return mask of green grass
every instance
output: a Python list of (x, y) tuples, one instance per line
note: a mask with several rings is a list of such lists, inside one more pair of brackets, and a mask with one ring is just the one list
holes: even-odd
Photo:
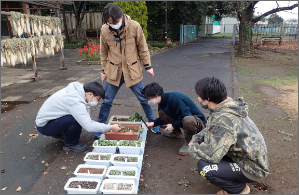
[[(147, 41), (147, 44), (152, 47), (165, 47), (165, 41)], [(167, 44), (167, 47), (173, 48), (176, 44), (174, 43), (170, 43), (172, 44)]]
[(76, 49), (81, 47), (85, 47), (84, 46), (87, 41), (88, 40), (85, 40), (81, 39), (77, 40), (73, 39), (75, 40), (70, 40), (70, 42), (71, 43), (67, 44), (65, 39), (64, 41), (64, 48), (71, 49)]
[(216, 34), (212, 35), (215, 37), (232, 37), (233, 35), (233, 33), (218, 33)]
[(276, 77), (271, 77), (271, 79), (269, 80), (261, 80), (255, 81), (255, 83), (271, 86), (284, 86), (291, 85), (297, 83), (298, 83), (298, 76), (296, 77), (286, 77), (282, 78)]

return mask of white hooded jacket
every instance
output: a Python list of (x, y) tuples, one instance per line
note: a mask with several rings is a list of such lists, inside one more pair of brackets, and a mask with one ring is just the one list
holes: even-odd
[(88, 105), (86, 101), (85, 92), (82, 84), (78, 82), (72, 82), (66, 87), (62, 89), (55, 93), (46, 100), (40, 109), (37, 115), (36, 120), (36, 124), (38, 127), (42, 127), (47, 124), (48, 121), (62, 117), (68, 115), (72, 115), (75, 119), (83, 128), (89, 132), (104, 132), (110, 130), (110, 125), (105, 124), (97, 122), (91, 119), (89, 114), (87, 111)]

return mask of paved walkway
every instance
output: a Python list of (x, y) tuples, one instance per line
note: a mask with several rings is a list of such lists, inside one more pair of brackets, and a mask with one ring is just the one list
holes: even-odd
[(76, 50), (65, 50), (65, 65), (67, 68), (67, 70), (59, 70), (60, 66), (60, 56), (59, 54), (49, 57), (40, 58), (36, 60), (37, 64), (38, 72), (38, 76), (42, 76), (44, 78), (36, 82), (32, 82), (31, 78), (34, 74), (32, 64), (27, 64), (27, 66), (22, 67), (22, 64), (19, 64), (15, 67), (11, 67), (7, 66), (1, 69), (1, 102), (16, 103), (28, 103), (35, 99), (39, 97), (45, 97), (51, 95), (62, 88), (66, 87), (67, 84), (71, 82), (76, 81), (83, 83), (89, 80), (99, 77), (101, 72), (101, 66), (96, 65), (82, 66), (83, 65), (77, 66), (76, 61), (80, 60), (79, 55), (77, 55)]

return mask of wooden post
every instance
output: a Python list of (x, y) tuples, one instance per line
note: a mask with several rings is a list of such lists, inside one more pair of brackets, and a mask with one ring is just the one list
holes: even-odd
[(32, 56), (33, 67), (34, 71), (34, 77), (30, 78), (33, 80), (31, 81), (37, 81), (42, 79), (42, 77), (40, 76), (38, 76), (38, 69), (37, 71), (35, 56)]
[(62, 48), (60, 53), (61, 65), (60, 70), (67, 70), (67, 67), (65, 67), (64, 58), (63, 48)]
[[(6, 16), (8, 28), (10, 36), (10, 38), (13, 38), (13, 32), (11, 24), (9, 20), (8, 21), (8, 16)], [(9, 12), (9, 9), (7, 1), (4, 1), (4, 7), (6, 8), (5, 11), (8, 12)]]

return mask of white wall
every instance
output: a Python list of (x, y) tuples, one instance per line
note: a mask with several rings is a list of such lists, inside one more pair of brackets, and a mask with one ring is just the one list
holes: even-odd
[(224, 27), (225, 29), (225, 33), (233, 33), (233, 28), (234, 24), (237, 24), (238, 22), (239, 21), (235, 18), (222, 18), (221, 23), (220, 21), (221, 27), (220, 33), (224, 33)]

